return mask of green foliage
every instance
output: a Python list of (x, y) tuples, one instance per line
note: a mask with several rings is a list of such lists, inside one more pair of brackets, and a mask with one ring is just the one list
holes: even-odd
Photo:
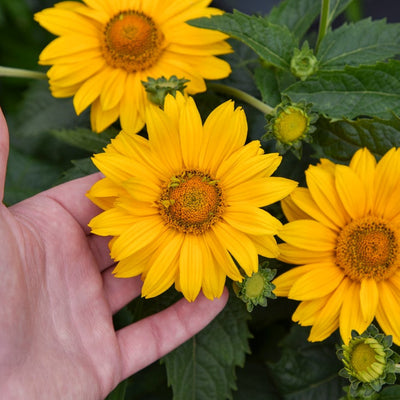
[[(277, 112), (282, 102), (311, 103), (312, 109), (319, 117), (309, 143), (304, 144), (301, 159), (288, 152), (284, 154), (276, 175), (296, 180), (304, 186), (304, 169), (321, 157), (347, 164), (357, 149), (367, 147), (378, 159), (391, 148), (400, 146), (400, 61), (396, 60), (400, 53), (400, 24), (366, 18), (349, 23), (337, 18), (351, 4), (352, 0), (330, 0), (325, 33), (317, 34), (322, 0), (283, 0), (266, 16), (247, 15), (239, 11), (190, 21), (193, 26), (221, 31), (229, 36), (234, 53), (221, 56), (231, 65), (232, 75), (217, 84), (208, 81), (208, 91), (196, 95), (195, 99), (203, 119), (220, 103), (234, 97), (235, 105), (244, 107), (249, 127), (247, 141), (265, 138), (267, 121), (264, 114)], [(294, 302), (284, 299), (269, 301), (267, 308), (254, 307), (250, 318), (243, 304), (232, 295), (228, 306), (208, 327), (174, 351), (122, 383), (108, 396), (107, 400), (226, 400), (336, 400), (346, 395), (342, 388), (347, 383), (337, 375), (341, 365), (335, 354), (335, 343), (340, 342), (337, 333), (321, 343), (307, 343), (308, 329), (292, 325), (289, 320), (294, 309)], [(90, 156), (103, 150), (120, 130), (118, 122), (105, 132), (98, 134), (91, 132), (88, 110), (77, 116), (70, 98), (61, 99), (52, 97), (47, 81), (31, 82), (9, 78), (0, 78), (0, 102), (9, 123), (11, 144), (4, 200), (8, 206), (58, 184), (96, 172)], [(0, 41), (0, 65), (46, 71), (37, 64), (38, 55), (51, 38), (32, 20), (32, 12), (53, 4), (53, 0), (0, 0), (0, 37), (8, 39)], [(160, 311), (174, 303), (181, 295), (173, 289), (154, 299), (137, 298), (113, 318), (117, 329)], [(316, 68), (299, 79), (290, 68), (293, 57), (300, 54), (305, 42), (317, 60)], [(400, 384), (382, 388), (375, 398), (381, 400), (400, 399)], [(275, 139), (261, 142), (266, 152), (279, 150)], [(267, 209), (274, 216), (284, 221), (280, 204), (274, 204)], [(270, 260), (281, 270), (287, 268), (283, 263)]]
[(248, 342), (249, 334), (247, 324), (248, 314), (243, 304), (232, 295), (228, 304), (211, 324), (197, 335), (175, 350), (164, 358), (169, 383), (172, 387), (174, 395), (174, 400), (185, 400), (190, 399), (203, 400), (232, 399), (231, 389), (236, 389), (235, 377), (235, 366), (244, 366), (245, 354), (249, 352)]
[(374, 116), (386, 119), (390, 118), (395, 113), (400, 113), (400, 61), (392, 60), (387, 63), (381, 63), (371, 66), (348, 67), (341, 71), (321, 71), (304, 81), (298, 82), (286, 89), (285, 94), (294, 101), (305, 101), (313, 104), (313, 110), (332, 119), (352, 119), (359, 116)]
[(400, 23), (387, 24), (385, 20), (373, 21), (369, 18), (353, 24), (345, 24), (335, 30), (332, 30), (327, 33), (321, 42), (317, 53), (320, 69), (342, 69), (346, 66), (356, 66), (362, 64), (373, 64), (380, 61), (383, 61), (400, 53)]
[(337, 359), (335, 353), (335, 344), (328, 340), (323, 343), (307, 343), (306, 338), (309, 330), (295, 325), (287, 337), (281, 342), (282, 350), (281, 358), (276, 363), (269, 363), (270, 371), (277, 387), (285, 400), (305, 400), (338, 399), (342, 393), (342, 388), (344, 381), (338, 377), (337, 372), (340, 368), (341, 364)]
[(251, 48), (264, 62), (282, 69), (288, 69), (290, 64), (293, 48), (297, 46), (297, 41), (294, 36), (286, 26), (278, 25), (270, 23), (266, 18), (255, 16), (250, 16), (235, 10), (232, 14), (228, 13), (208, 18), (203, 18), (190, 21), (191, 25), (203, 28), (214, 29), (225, 33), (236, 39), (241, 41)]
[(323, 157), (342, 162), (348, 162), (356, 150), (363, 147), (367, 147), (372, 152), (379, 157), (386, 153), (391, 147), (400, 147), (400, 120), (396, 118), (392, 120), (383, 120), (375, 118), (371, 119), (360, 119), (353, 121), (347, 120), (332, 122), (322, 118), (318, 122), (318, 128), (317, 133), (314, 138), (314, 147), (318, 157)]

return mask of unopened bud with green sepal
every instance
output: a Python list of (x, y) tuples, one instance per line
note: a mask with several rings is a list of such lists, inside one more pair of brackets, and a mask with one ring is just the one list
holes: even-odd
[(184, 78), (180, 79), (173, 75), (168, 79), (163, 76), (157, 79), (150, 77), (147, 78), (147, 82), (142, 81), (142, 83), (145, 88), (148, 97), (150, 101), (159, 106), (163, 109), (165, 97), (169, 94), (173, 95), (175, 98), (177, 90), (184, 94), (184, 90), (186, 87), (186, 83), (190, 81)]
[(318, 70), (318, 61), (314, 54), (312, 49), (310, 49), (307, 40), (303, 45), (301, 49), (295, 49), (290, 64), (291, 73), (302, 80), (306, 79), (313, 74)]

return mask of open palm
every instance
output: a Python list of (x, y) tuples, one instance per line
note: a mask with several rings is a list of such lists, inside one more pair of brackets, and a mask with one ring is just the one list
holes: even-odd
[[(0, 204), (0, 397), (10, 399), (102, 399), (122, 380), (166, 354), (205, 326), (220, 312), (226, 301), (226, 291), (220, 300), (209, 301), (201, 296), (192, 304), (182, 300), (164, 311), (115, 332), (112, 321), (112, 315), (140, 293), (141, 283), (140, 278), (120, 279), (114, 278), (111, 273), (113, 263), (109, 256), (106, 239), (91, 235), (86, 223), (100, 211), (84, 195), (99, 176), (95, 174), (56, 187), (8, 208)], [(2, 199), (6, 164), (8, 153), (8, 132), (4, 118), (0, 111), (0, 199)]]

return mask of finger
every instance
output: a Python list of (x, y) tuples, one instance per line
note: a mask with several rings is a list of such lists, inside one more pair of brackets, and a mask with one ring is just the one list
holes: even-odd
[(116, 313), (118, 311), (135, 298), (139, 296), (141, 291), (142, 282), (139, 276), (130, 278), (117, 278), (112, 275), (113, 266), (102, 273), (105, 295), (111, 308), (112, 314)]
[(103, 177), (102, 173), (96, 173), (59, 185), (42, 193), (39, 195), (48, 197), (56, 201), (72, 215), (80, 225), (86, 234), (90, 234), (90, 229), (87, 225), (92, 218), (100, 213), (102, 210), (92, 203), (86, 196), (86, 194), (93, 184)]
[(223, 308), (227, 301), (228, 294), (226, 288), (221, 298), (211, 301), (207, 299), (202, 295), (199, 295), (195, 302), (190, 303), (183, 299), (179, 301), (172, 306), (161, 312), (139, 321), (118, 331), (117, 336), (121, 350), (122, 362), (122, 379), (126, 378), (152, 363), (183, 343), (206, 326)]
[(99, 268), (100, 272), (101, 272), (113, 265), (116, 262), (111, 258), (109, 249), (108, 244), (110, 237), (103, 237), (95, 235), (90, 235), (86, 238), (88, 239), (89, 246), (94, 256)]
[(0, 107), (0, 201), (3, 201), (6, 170), (9, 150), (9, 136), (7, 124), (3, 113)]

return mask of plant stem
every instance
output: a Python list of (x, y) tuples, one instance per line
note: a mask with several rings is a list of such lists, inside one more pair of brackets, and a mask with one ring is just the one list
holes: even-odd
[(320, 44), (327, 31), (329, 24), (329, 18), (330, 0), (322, 0), (321, 3), (321, 10), (319, 26), (318, 39), (317, 38), (316, 51), (317, 51)]
[(34, 71), (23, 69), (6, 67), (0, 66), (0, 77), (2, 76), (9, 77), (26, 78), (39, 79), (43, 79), (43, 80), (47, 79), (47, 75), (45, 73)]
[(207, 82), (207, 84), (210, 89), (236, 97), (236, 98), (245, 102), (251, 106), (258, 110), (264, 114), (272, 114), (274, 111), (274, 109), (258, 99), (241, 90), (227, 85)]

